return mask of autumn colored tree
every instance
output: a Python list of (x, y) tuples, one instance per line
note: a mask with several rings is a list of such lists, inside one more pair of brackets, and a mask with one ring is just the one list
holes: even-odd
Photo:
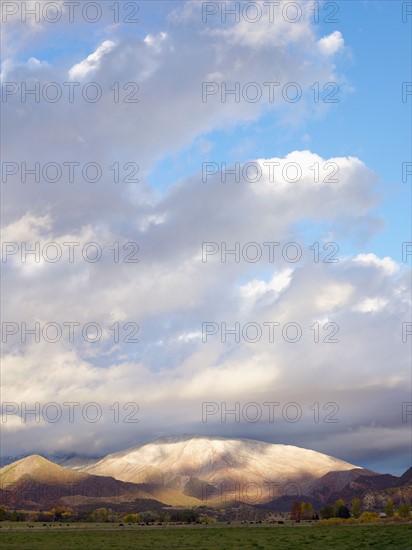
[(298, 502), (294, 502), (291, 511), (290, 519), (294, 521), (300, 521), (301, 517), (301, 504)]
[(128, 513), (130, 514), (127, 514), (123, 517), (123, 521), (126, 523), (137, 523), (138, 519), (138, 515), (135, 513)]
[(314, 511), (313, 507), (311, 503), (308, 503), (302, 502), (301, 509), (301, 515), (302, 519), (307, 520), (312, 520), (314, 516)]
[(303, 519), (307, 519), (306, 516), (306, 508), (307, 504), (306, 502), (302, 502), (301, 505), (301, 518)]

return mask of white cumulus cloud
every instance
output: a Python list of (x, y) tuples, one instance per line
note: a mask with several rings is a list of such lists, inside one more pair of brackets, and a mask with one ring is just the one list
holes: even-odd
[(324, 55), (329, 56), (333, 55), (344, 47), (344, 39), (340, 31), (335, 31), (329, 35), (325, 36), (318, 41), (318, 45), (319, 49)]
[(69, 76), (71, 80), (80, 79), (80, 80), (92, 74), (100, 68), (102, 59), (106, 54), (113, 50), (115, 46), (114, 41), (106, 40), (98, 46), (98, 48), (84, 60), (77, 64), (71, 67), (69, 71)]

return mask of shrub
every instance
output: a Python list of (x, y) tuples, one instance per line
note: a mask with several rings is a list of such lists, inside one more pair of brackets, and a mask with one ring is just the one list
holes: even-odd
[(138, 519), (138, 518), (137, 514), (130, 513), (123, 516), (123, 522), (128, 523), (137, 523)]
[(362, 523), (366, 523), (375, 522), (379, 521), (379, 514), (378, 514), (374, 512), (363, 512), (361, 516), (360, 517), (360, 522)]

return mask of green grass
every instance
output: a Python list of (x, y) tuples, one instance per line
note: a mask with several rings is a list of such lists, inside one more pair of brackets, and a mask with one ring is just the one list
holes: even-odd
[(363, 549), (386, 550), (410, 550), (412, 541), (412, 524), (393, 525), (313, 526), (232, 526), (215, 527), (209, 526), (167, 527), (130, 527), (120, 528), (116, 524), (103, 527), (73, 525), (69, 527), (56, 525), (52, 527), (44, 527), (37, 525), (32, 529), (10, 528), (3, 523), (0, 533), (0, 547), (9, 550), (44, 550), (101, 550), (156, 549), (173, 550), (235, 550), (240, 549), (265, 550), (304, 549), (327, 550), (354, 550)]

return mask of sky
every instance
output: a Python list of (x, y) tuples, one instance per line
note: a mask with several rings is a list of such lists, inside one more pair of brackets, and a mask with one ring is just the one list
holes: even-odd
[(36, 453), (99, 456), (164, 436), (190, 434), (258, 439), (313, 449), (380, 472), (400, 474), (410, 466), (412, 445), (411, 358), (411, 39), (412, 3), (399, 1), (281, 2), (83, 2), (81, 6), (59, 1), (2, 2), (2, 265), (2, 456)]

